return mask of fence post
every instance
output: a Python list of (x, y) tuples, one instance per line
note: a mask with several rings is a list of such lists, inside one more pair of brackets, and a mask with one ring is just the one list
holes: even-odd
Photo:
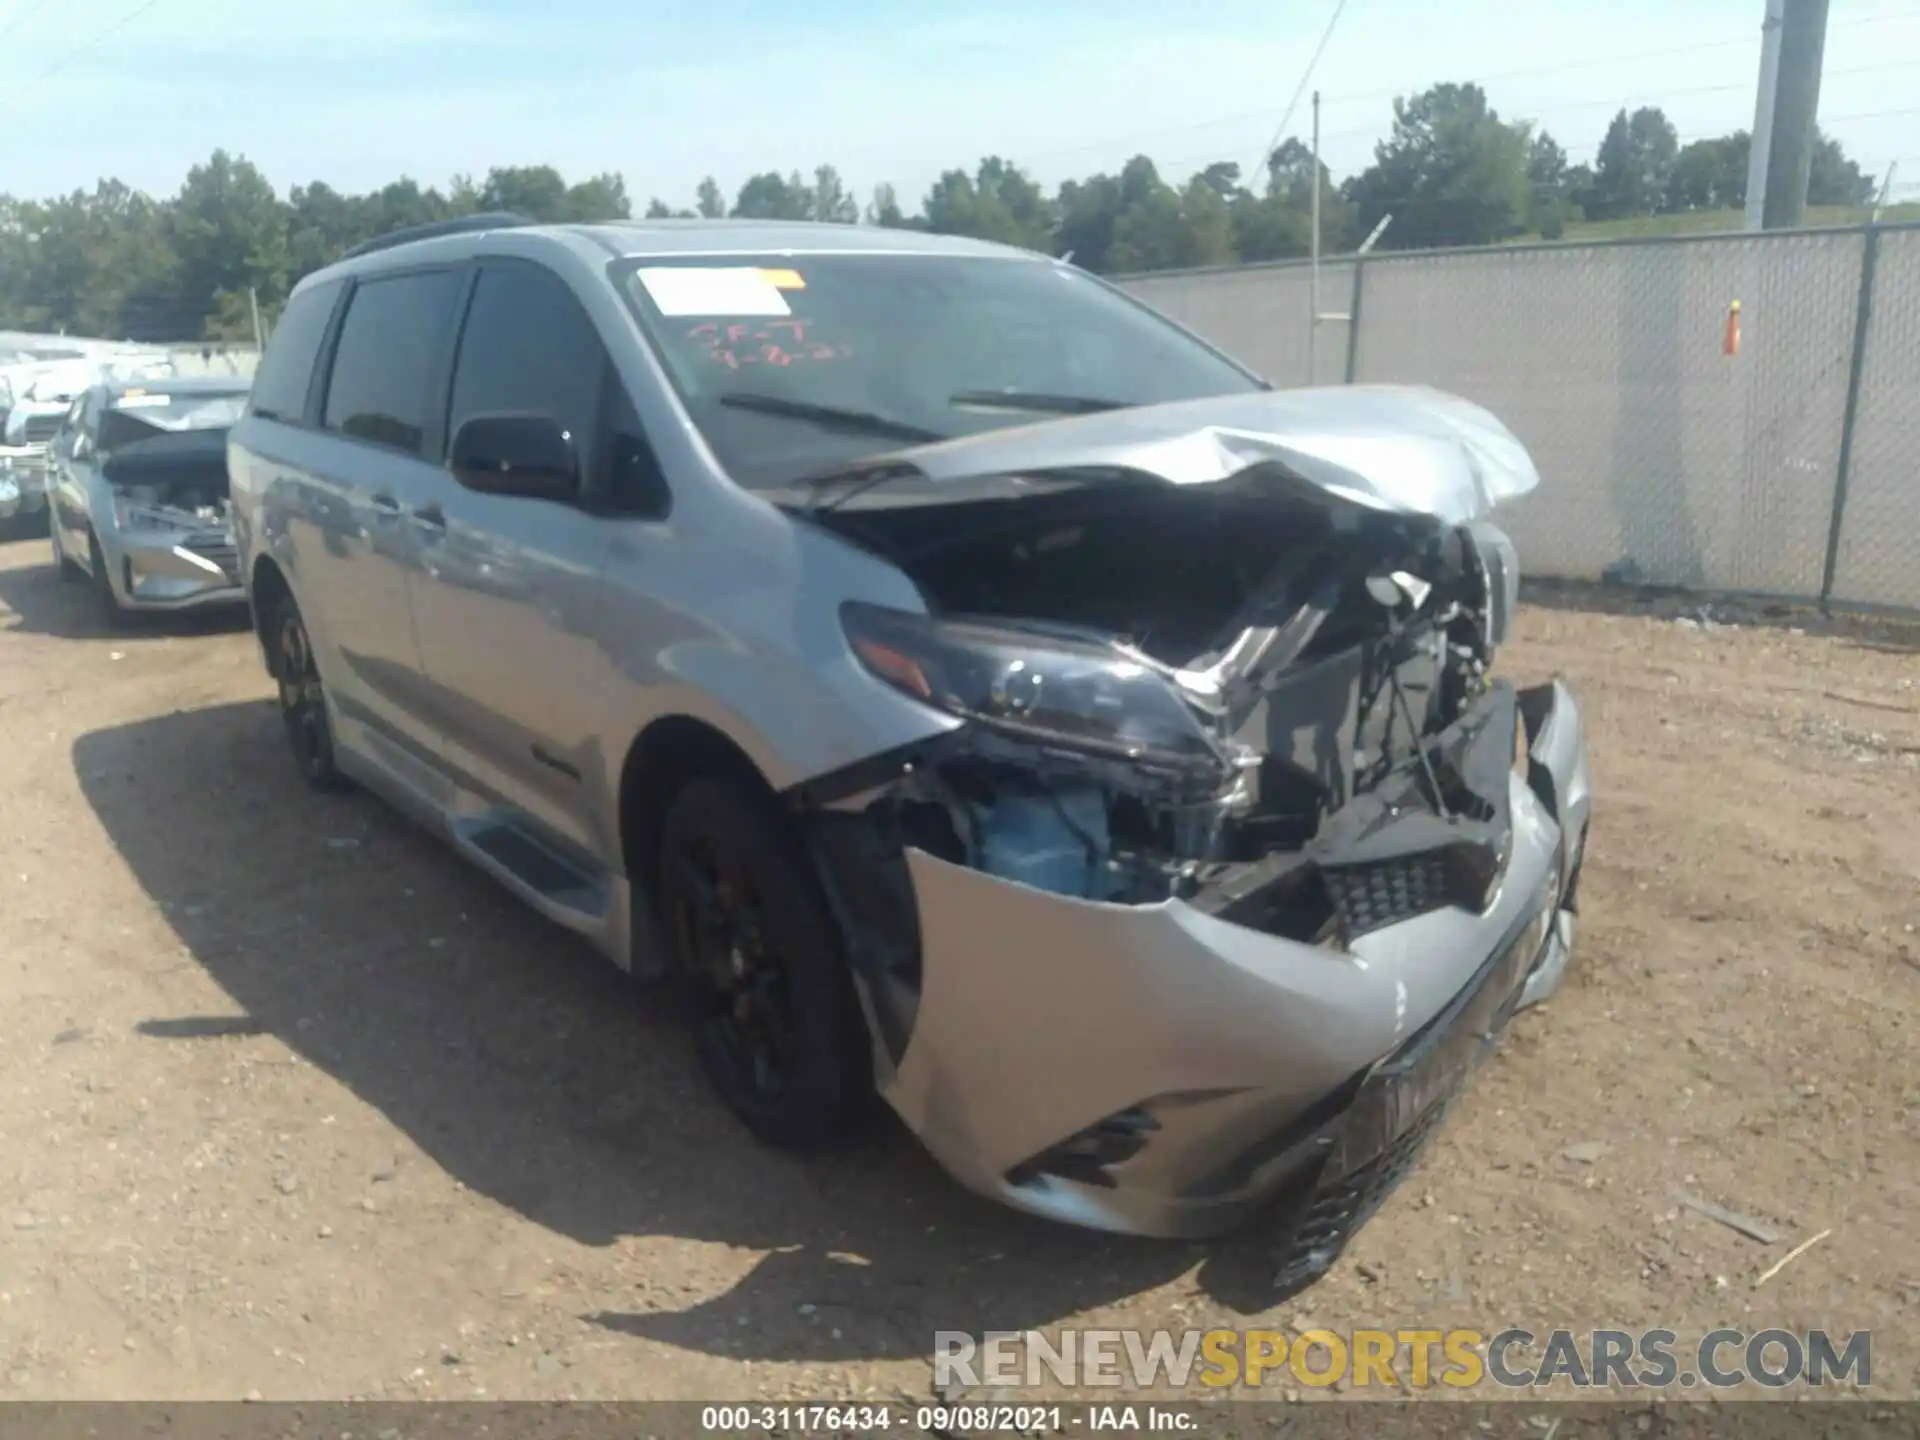
[(1355, 256), (1348, 316), (1349, 329), (1346, 351), (1343, 383), (1350, 385), (1355, 381), (1363, 288), (1362, 275), (1366, 262), (1364, 253)]
[(1872, 310), (1874, 281), (1880, 244), (1880, 228), (1870, 224), (1865, 229), (1853, 346), (1844, 411), (1819, 605), (1823, 613), (1829, 611), (1837, 570), (1838, 556), (1850, 476), (1851, 455)]

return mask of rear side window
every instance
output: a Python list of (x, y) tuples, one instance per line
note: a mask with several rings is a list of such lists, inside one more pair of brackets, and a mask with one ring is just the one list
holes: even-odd
[(253, 413), (272, 419), (296, 423), (303, 419), (315, 362), (342, 283), (334, 281), (304, 290), (289, 301), (259, 363), (252, 391), (251, 408)]
[(342, 326), (327, 390), (324, 424), (329, 430), (414, 454), (423, 454), (433, 373), (464, 277), (456, 271), (432, 271), (368, 280), (356, 286)]

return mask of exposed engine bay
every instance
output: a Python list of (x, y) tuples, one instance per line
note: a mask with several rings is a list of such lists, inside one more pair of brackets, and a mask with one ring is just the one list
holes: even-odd
[(101, 466), (101, 475), (113, 493), (118, 508), (129, 522), (163, 528), (198, 529), (225, 528), (228, 522), (229, 484), (225, 452), (225, 428), (156, 434), (112, 451)]
[(845, 928), (893, 1044), (910, 1029), (919, 949), (905, 848), (1074, 899), (1138, 905), (1178, 898), (1201, 910), (1295, 940), (1340, 945), (1370, 926), (1490, 893), (1504, 858), (1507, 778), (1525, 744), (1514, 690), (1488, 675), (1514, 606), (1517, 568), (1511, 544), (1493, 526), (1382, 510), (1254, 472), (1213, 484), (1175, 487), (1141, 475), (989, 502), (814, 509), (808, 518), (895, 562), (921, 588), (928, 616), (850, 606), (843, 617), (855, 650), (873, 673), (969, 722), (949, 736), (826, 779), (795, 794)]

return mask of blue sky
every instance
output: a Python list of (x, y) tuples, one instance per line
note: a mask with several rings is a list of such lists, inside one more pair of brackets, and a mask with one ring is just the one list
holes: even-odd
[[(861, 195), (884, 179), (914, 202), (941, 169), (1000, 152), (1052, 183), (1148, 152), (1176, 178), (1214, 159), (1258, 160), (1333, 10), (1334, 0), (1218, 0), (1188, 9), (1160, 0), (975, 0), (967, 5), (871, 0), (544, 0), (0, 0), (0, 114), (5, 142), (0, 191), (45, 196), (112, 175), (157, 194), (173, 191), (189, 166), (218, 146), (247, 155), (281, 188), (315, 179), (356, 191), (404, 174), (433, 185), (501, 163), (553, 163), (570, 177), (618, 169), (638, 203), (655, 194), (685, 205), (702, 174), (714, 173), (730, 194), (751, 171), (833, 162)], [(1390, 97), (1441, 79), (1483, 78), (1500, 113), (1542, 121), (1578, 159), (1588, 158), (1620, 104), (1662, 103), (1685, 139), (1751, 124), (1763, 0), (1452, 0), (1351, 0), (1315, 76), (1324, 95), (1323, 152), (1337, 175), (1364, 165), (1390, 118)], [(1898, 158), (1906, 195), (1920, 194), (1920, 0), (1832, 0), (1821, 120), (1876, 174)], [(1305, 136), (1309, 120), (1304, 101), (1290, 129)]]

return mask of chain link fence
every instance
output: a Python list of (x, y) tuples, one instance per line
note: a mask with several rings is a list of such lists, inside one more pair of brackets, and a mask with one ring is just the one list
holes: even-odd
[(1845, 488), (1838, 506), (1832, 598), (1846, 604), (1920, 608), (1920, 229), (1881, 232), (1875, 237), (1871, 289), (1867, 297), (1857, 402), (1854, 411)]
[[(1280, 385), (1337, 384), (1345, 380), (1350, 331), (1345, 321), (1328, 321), (1309, 331), (1315, 311), (1311, 268), (1297, 261), (1214, 270), (1143, 275), (1125, 280), (1125, 289)], [(1353, 260), (1323, 261), (1320, 267), (1318, 309), (1321, 316), (1349, 314), (1356, 265)]]
[[(1322, 265), (1311, 383), (1370, 382), (1432, 385), (1486, 405), (1529, 446), (1543, 477), (1538, 491), (1514, 505), (1506, 520), (1532, 574), (1920, 609), (1920, 227), (1873, 230), (1805, 231), (1380, 255)], [(1125, 288), (1283, 386), (1308, 384), (1309, 266), (1293, 262), (1127, 278)], [(1729, 312), (1738, 301), (1738, 345), (1728, 345)]]

